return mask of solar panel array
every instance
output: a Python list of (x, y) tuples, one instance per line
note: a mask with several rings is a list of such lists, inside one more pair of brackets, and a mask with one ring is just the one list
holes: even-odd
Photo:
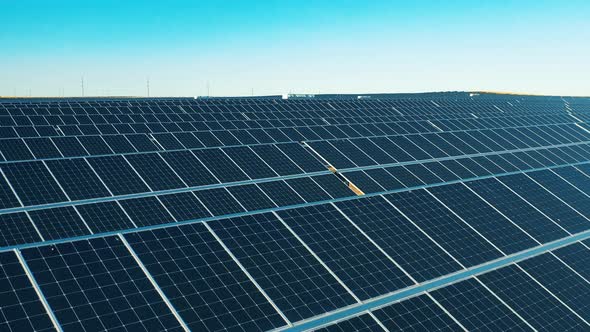
[(579, 98), (430, 94), (413, 96), (385, 96), (359, 99), (331, 96), (312, 98), (112, 99), (0, 100), (0, 331), (226, 331), (307, 330), (346, 331), (401, 330), (590, 330), (590, 125), (590, 100)]

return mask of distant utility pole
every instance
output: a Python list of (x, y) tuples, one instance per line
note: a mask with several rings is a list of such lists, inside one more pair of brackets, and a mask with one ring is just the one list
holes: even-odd
[(251, 96), (254, 96), (254, 88), (251, 88)]
[(210, 95), (210, 85), (208, 80), (206, 84), (207, 92), (207, 97), (211, 96)]
[(84, 80), (84, 76), (81, 76), (81, 94), (83, 98), (85, 95)]

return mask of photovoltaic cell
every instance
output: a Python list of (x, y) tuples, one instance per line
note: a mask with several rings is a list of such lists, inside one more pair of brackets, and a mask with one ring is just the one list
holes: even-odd
[(296, 143), (287, 143), (283, 144), (277, 144), (276, 146), (286, 155), (302, 169), (306, 172), (315, 172), (326, 171), (326, 167), (321, 163), (311, 154), (312, 152), (307, 149)]
[(1, 166), (8, 180), (11, 184), (24, 205), (26, 206), (66, 201), (67, 199), (63, 192), (59, 187), (57, 183), (46, 168), (42, 162), (20, 162), (19, 163), (5, 164)]
[(89, 230), (86, 226), (83, 221), (74, 208), (70, 206), (62, 207), (49, 209), (35, 210), (27, 212), (41, 234), (45, 240), (52, 240), (91, 234)]
[(354, 196), (355, 194), (352, 190), (348, 188), (346, 184), (335, 175), (333, 174), (327, 174), (323, 175), (317, 175), (312, 177), (315, 182), (325, 191), (333, 198), (340, 198)]
[(270, 213), (256, 215), (240, 217), (210, 222), (211, 227), (257, 282), (290, 321), (294, 322), (336, 309), (354, 303), (354, 299), (320, 263), (288, 230), (279, 220)]
[(503, 255), (483, 238), (465, 224), (431, 196), (424, 190), (416, 190), (407, 192), (391, 194), (384, 196), (390, 201), (408, 218), (425, 232), (449, 253), (464, 265), (469, 266), (477, 265), (502, 256)]
[(506, 187), (501, 184), (497, 179), (490, 178), (466, 183), (466, 185), (501, 212), (535, 239), (543, 243), (551, 241), (568, 236), (568, 233)]
[(556, 256), (573, 269), (580, 275), (586, 279), (590, 281), (590, 251), (587, 246), (580, 242), (579, 242), (554, 250), (553, 252)]
[(232, 186), (227, 188), (227, 189), (242, 206), (248, 211), (252, 211), (272, 208), (276, 206), (266, 195), (262, 190), (258, 188), (256, 184), (247, 184), (249, 185)]
[(182, 331), (181, 326), (122, 242), (117, 237), (107, 237), (26, 249), (22, 253), (56, 317), (65, 331), (101, 331), (108, 330), (131, 331)]
[(281, 176), (291, 175), (295, 174), (299, 174), (303, 172), (298, 166), (294, 163), (274, 145), (257, 145), (255, 146), (251, 146), (251, 149), (270, 166), (272, 170)]
[(17, 198), (10, 187), (8, 183), (0, 173), (0, 209), (11, 208), (21, 206)]
[(114, 195), (121, 195), (145, 192), (149, 192), (150, 190), (139, 176), (122, 156), (106, 156), (108, 157), (89, 158), (87, 159), (93, 168)]
[(523, 174), (515, 174), (506, 176), (498, 177), (499, 180), (531, 204), (550, 218), (556, 223), (571, 233), (575, 233), (583, 231), (590, 228), (590, 223), (588, 220), (568, 206), (542, 187)]
[(162, 190), (186, 187), (182, 181), (158, 154), (152, 153), (154, 154), (139, 154), (126, 156), (126, 158), (134, 168), (142, 177), (145, 182), (154, 190)]
[(393, 331), (459, 331), (463, 329), (432, 300), (426, 295), (420, 295), (379, 309), (372, 312), (383, 324), (388, 330)]
[(237, 213), (241, 212), (245, 212), (244, 208), (240, 204), (227, 190), (226, 188), (213, 188), (215, 189), (203, 190), (194, 192), (195, 194), (214, 216), (221, 216), (221, 215)]
[(176, 221), (174, 219), (157, 198), (152, 196), (153, 197), (145, 197), (118, 201), (128, 215), (138, 227), (163, 224)]
[(572, 312), (521, 270), (513, 265), (512, 265), (484, 274), (478, 277), (486, 286), (537, 330), (557, 330), (561, 331), (570, 330), (583, 330), (587, 328), (586, 324)]
[(189, 186), (199, 186), (220, 183), (211, 172), (189, 151), (175, 151), (173, 152), (168, 152), (160, 154), (162, 157), (184, 181)]
[(233, 147), (231, 148), (224, 148), (223, 150), (240, 168), (243, 171), (252, 179), (257, 179), (275, 177), (278, 175), (265, 164), (263, 160), (259, 157), (251, 150), (247, 147)]
[(41, 239), (37, 233), (33, 225), (26, 214), (22, 212), (18, 213), (6, 214), (0, 214), (0, 247), (10, 246), (27, 243), (41, 241)]
[(413, 284), (410, 278), (390, 260), (343, 216), (339, 211), (329, 204), (325, 204), (281, 211), (277, 213), (289, 226), (352, 291), (362, 300), (389, 293)]
[(428, 280), (457, 271), (462, 267), (457, 263), (414, 225), (397, 211), (383, 197), (369, 197), (360, 199), (339, 202), (335, 205), (360, 228), (395, 261), (416, 280), (420, 282)]
[(585, 194), (567, 182), (550, 170), (545, 170), (541, 171), (537, 171), (528, 173), (526, 174), (556, 196), (560, 198), (574, 209), (576, 210), (588, 218), (590, 215), (590, 198)]
[(301, 204), (305, 202), (286, 182), (282, 181), (273, 181), (267, 182), (258, 183), (259, 188), (265, 192), (279, 207), (284, 206), (292, 205)]
[(98, 203), (78, 205), (75, 207), (91, 230), (95, 233), (106, 232), (129, 229), (135, 227), (129, 217), (125, 213), (116, 201), (107, 201)]
[(505, 305), (475, 279), (469, 279), (433, 291), (431, 294), (442, 306), (465, 327), (470, 331), (532, 331), (532, 329), (508, 307)]
[(571, 270), (554, 256), (548, 253), (517, 263), (548, 290), (582, 317), (587, 322), (590, 318), (590, 283)]
[(210, 217), (211, 215), (204, 206), (192, 192), (183, 192), (185, 193), (180, 193), (158, 196), (159, 199), (173, 216), (178, 221), (182, 221)]
[(270, 330), (285, 325), (281, 317), (230, 256), (209, 232), (203, 224), (191, 224), (178, 227), (172, 227), (143, 232), (126, 234), (125, 237), (164, 293), (170, 300), (190, 329), (194, 331), (259, 331)]
[(486, 203), (464, 185), (460, 183), (429, 188), (428, 190), (433, 194), (451, 210), (461, 217), (461, 219), (475, 229), (483, 236), (506, 254), (517, 252), (537, 245), (538, 243), (503, 216), (492, 207)]
[(33, 331), (56, 331), (44, 307), (36, 293), (15, 253), (13, 252), (0, 252), (0, 330), (8, 332)]
[(223, 183), (249, 180), (249, 177), (232, 162), (220, 149), (206, 149), (202, 150), (192, 151), (207, 168), (210, 171)]
[(102, 183), (85, 160), (81, 158), (78, 159), (54, 160), (45, 161), (47, 166), (71, 200), (80, 200), (101, 197), (112, 196), (107, 189)]
[(331, 199), (331, 197), (315, 182), (310, 178), (295, 178), (286, 180), (287, 184), (293, 189), (307, 202), (313, 202), (327, 200)]

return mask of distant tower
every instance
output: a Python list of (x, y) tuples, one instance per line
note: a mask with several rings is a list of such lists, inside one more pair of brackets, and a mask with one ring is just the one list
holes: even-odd
[(150, 79), (148, 76), (146, 81), (147, 91), (147, 97), (150, 97)]
[(83, 98), (85, 95), (84, 79), (84, 76), (81, 76), (81, 94)]

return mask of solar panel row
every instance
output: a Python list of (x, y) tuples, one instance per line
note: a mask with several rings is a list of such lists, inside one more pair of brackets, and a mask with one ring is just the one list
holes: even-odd
[[(577, 115), (589, 110), (583, 102), (573, 107), (565, 100), (514, 98), (468, 99), (279, 100), (269, 99), (48, 101), (0, 101), (0, 289), (0, 327), (9, 330), (231, 330), (239, 331), (312, 328), (331, 330), (568, 330), (588, 328), (588, 247), (575, 239), (588, 237), (590, 186), (590, 135)], [(554, 250), (555, 241), (570, 245)], [(528, 259), (513, 263), (514, 254)], [(379, 299), (398, 297), (395, 303)]]

